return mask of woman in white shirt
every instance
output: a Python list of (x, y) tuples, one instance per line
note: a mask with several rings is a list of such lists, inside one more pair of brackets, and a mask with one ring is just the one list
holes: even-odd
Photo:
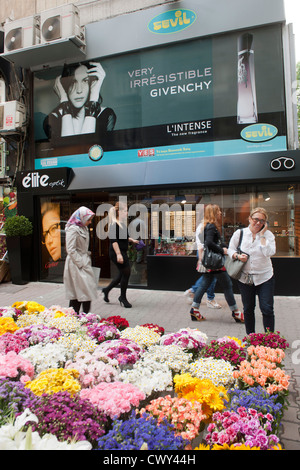
[(265, 331), (274, 331), (275, 318), (274, 317), (274, 272), (271, 257), (276, 253), (275, 238), (272, 232), (268, 230), (267, 220), (268, 220), (266, 209), (258, 207), (251, 211), (249, 218), (249, 226), (243, 230), (243, 237), (241, 247), (241, 251), (245, 253), (239, 254), (237, 250), (240, 234), (240, 230), (236, 231), (231, 238), (228, 250), (228, 256), (242, 260), (245, 264), (240, 278), (238, 284), (244, 309), (244, 314), (246, 333), (249, 334), (255, 332), (255, 317), (256, 295), (258, 295), (260, 309), (263, 316), (263, 323)]

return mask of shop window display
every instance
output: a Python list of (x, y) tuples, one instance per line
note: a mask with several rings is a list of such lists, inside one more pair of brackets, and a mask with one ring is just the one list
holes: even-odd
[[(196, 243), (195, 234), (197, 225), (201, 220), (204, 206), (209, 203), (220, 205), (222, 212), (222, 224), (224, 241), (228, 243), (235, 230), (248, 225), (248, 217), (252, 208), (259, 206), (265, 207), (269, 215), (269, 228), (276, 237), (276, 257), (300, 257), (300, 185), (289, 183), (273, 184), (206, 187), (199, 186), (192, 188), (177, 190), (136, 191), (120, 193), (96, 192), (92, 194), (78, 194), (61, 198), (40, 197), (41, 217), (41, 252), (40, 279), (62, 281), (63, 267), (65, 256), (64, 226), (71, 212), (89, 200), (89, 206), (96, 214), (94, 225), (91, 229), (91, 251), (94, 265), (101, 267), (101, 279), (110, 279), (113, 274), (108, 255), (108, 240), (99, 236), (99, 224), (105, 220), (106, 213), (100, 211), (104, 204), (112, 205), (121, 197), (126, 198), (129, 211), (128, 223), (135, 227), (145, 243), (143, 250), (138, 251), (132, 246), (128, 255), (132, 264), (131, 285), (147, 286), (147, 256), (189, 257), (196, 256)], [(57, 212), (51, 214), (55, 219), (46, 222), (43, 214), (45, 207), (50, 207), (50, 202)], [(143, 232), (141, 229), (137, 207), (143, 207)], [(55, 256), (59, 254), (59, 248), (53, 249), (53, 239), (60, 244), (60, 256)]]

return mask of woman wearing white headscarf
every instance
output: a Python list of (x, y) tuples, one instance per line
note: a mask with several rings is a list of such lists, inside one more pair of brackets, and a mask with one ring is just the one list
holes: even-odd
[(69, 304), (78, 314), (82, 303), (82, 309), (84, 313), (89, 313), (91, 305), (91, 301), (97, 299), (97, 286), (91, 263), (91, 254), (89, 250), (89, 233), (88, 226), (92, 221), (95, 214), (89, 209), (85, 207), (81, 207), (72, 214), (65, 227), (66, 237), (66, 245), (67, 257), (65, 262), (64, 275), (64, 281), (66, 296), (70, 301)]

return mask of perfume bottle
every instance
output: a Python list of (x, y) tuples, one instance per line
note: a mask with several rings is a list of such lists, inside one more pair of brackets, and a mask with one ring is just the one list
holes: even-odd
[(238, 90), (237, 113), (237, 120), (238, 124), (243, 124), (256, 123), (258, 120), (257, 111), (256, 92), (255, 79), (254, 60), (253, 39), (253, 35), (249, 33), (246, 33), (239, 36), (238, 41), (238, 68), (237, 72), (238, 76)]

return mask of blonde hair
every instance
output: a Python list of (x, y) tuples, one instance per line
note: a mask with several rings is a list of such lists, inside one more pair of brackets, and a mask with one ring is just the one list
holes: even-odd
[(214, 204), (209, 204), (205, 207), (204, 214), (204, 228), (208, 223), (214, 224), (217, 226), (219, 225), (218, 216), (219, 210), (220, 212), (220, 208), (218, 205)]
[(123, 202), (121, 202), (117, 201), (114, 206), (110, 208), (108, 216), (109, 216), (109, 225), (116, 223), (119, 225), (120, 225), (119, 217), (119, 213), (123, 208), (127, 208), (126, 204)]
[(263, 214), (265, 216), (266, 220), (268, 220), (268, 216), (267, 212), (264, 208), (260, 207), (257, 207), (253, 209), (250, 213), (250, 215), (251, 219), (253, 215), (258, 212)]

